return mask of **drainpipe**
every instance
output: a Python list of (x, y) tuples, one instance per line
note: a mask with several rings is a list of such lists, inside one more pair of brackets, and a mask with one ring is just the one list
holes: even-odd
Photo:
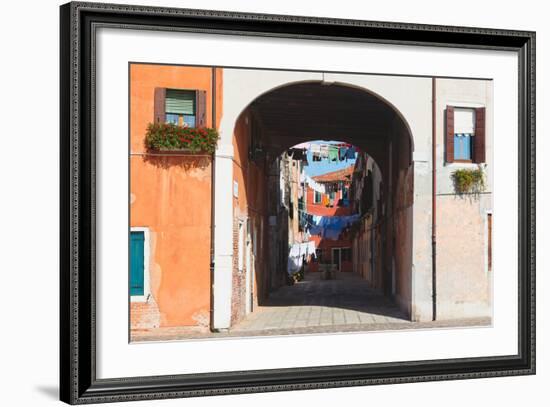
[(437, 288), (436, 284), (437, 280), (436, 267), (436, 79), (434, 76), (432, 79), (432, 320), (435, 321), (437, 316)]
[[(215, 238), (214, 234), (215, 230), (215, 166), (216, 163), (215, 158), (215, 152), (212, 153), (211, 166), (211, 227), (210, 250), (210, 328), (212, 329), (214, 321), (214, 292), (213, 288), (214, 280), (215, 258), (214, 256), (215, 250)], [(211, 127), (215, 129), (217, 127), (216, 118), (216, 68), (212, 67), (211, 69), (212, 73), (211, 82), (211, 95), (212, 99), (211, 106)]]

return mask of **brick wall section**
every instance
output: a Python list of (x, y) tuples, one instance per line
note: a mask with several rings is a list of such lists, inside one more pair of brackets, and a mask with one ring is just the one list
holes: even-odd
[(151, 296), (147, 302), (131, 302), (131, 330), (141, 329), (145, 329), (158, 328), (160, 324), (160, 314), (159, 309), (157, 305), (152, 296)]

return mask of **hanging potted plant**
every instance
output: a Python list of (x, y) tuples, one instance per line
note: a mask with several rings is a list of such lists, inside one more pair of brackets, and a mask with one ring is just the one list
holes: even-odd
[(485, 178), (483, 168), (480, 164), (477, 169), (458, 169), (451, 174), (455, 190), (458, 195), (462, 195), (469, 194), (477, 195), (485, 190)]
[(146, 149), (153, 151), (184, 151), (192, 153), (214, 153), (219, 137), (218, 131), (213, 128), (194, 128), (183, 126), (179, 126), (172, 123), (150, 123), (147, 128), (145, 140)]

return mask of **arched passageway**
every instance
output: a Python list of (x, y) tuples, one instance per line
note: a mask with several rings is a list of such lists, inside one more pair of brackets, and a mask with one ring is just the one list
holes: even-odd
[[(361, 218), (354, 227), (352, 250), (354, 272), (368, 279), (362, 269), (366, 253), (375, 253), (376, 268), (370, 258), (369, 270), (377, 269), (376, 275), (369, 275), (369, 288), (394, 301), (406, 317), (410, 318), (412, 298), (412, 215), (413, 197), (412, 138), (407, 124), (398, 111), (382, 98), (362, 88), (341, 84), (312, 81), (285, 85), (264, 93), (247, 106), (238, 117), (233, 134), (233, 143), (237, 164), (234, 168), (236, 183), (242, 186), (243, 197), (236, 206), (234, 235), (237, 241), (236, 260), (244, 270), (250, 271), (233, 277), (234, 301), (238, 302), (232, 314), (232, 320), (237, 321), (242, 317), (239, 312), (246, 314), (259, 305), (266, 304), (273, 294), (287, 283), (287, 261), (289, 254), (289, 219), (294, 213), (289, 201), (290, 189), (286, 194), (281, 187), (281, 180), (291, 172), (294, 164), (287, 154), (291, 147), (314, 140), (339, 140), (355, 147), (376, 166), (360, 168), (350, 180), (351, 190), (357, 200), (354, 210)], [(367, 204), (364, 200), (373, 200), (373, 192), (363, 193), (367, 189), (373, 190), (372, 177), (373, 167), (379, 172), (380, 181), (377, 185), (376, 200)], [(371, 216), (374, 206), (378, 210), (376, 219)], [(238, 304), (240, 298), (244, 298), (244, 304)], [(248, 244), (251, 255), (246, 254)]]

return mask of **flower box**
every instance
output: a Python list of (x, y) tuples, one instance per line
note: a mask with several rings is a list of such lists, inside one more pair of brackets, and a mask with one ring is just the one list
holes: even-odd
[(215, 151), (219, 137), (218, 130), (211, 128), (193, 128), (180, 126), (170, 123), (150, 123), (147, 128), (145, 140), (146, 148), (151, 151), (175, 152), (200, 153), (212, 153)]

